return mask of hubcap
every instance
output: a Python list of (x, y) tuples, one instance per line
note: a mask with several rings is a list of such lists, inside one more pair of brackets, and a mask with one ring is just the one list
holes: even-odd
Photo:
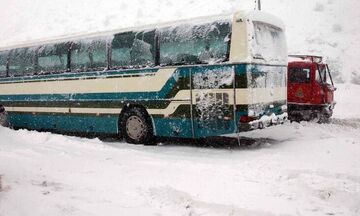
[(146, 131), (146, 125), (143, 121), (142, 119), (137, 116), (131, 116), (127, 119), (126, 124), (126, 130), (129, 137), (135, 140), (138, 140), (145, 135)]

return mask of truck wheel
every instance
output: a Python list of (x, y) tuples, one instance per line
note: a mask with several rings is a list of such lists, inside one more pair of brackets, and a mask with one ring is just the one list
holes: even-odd
[(319, 122), (320, 123), (326, 124), (330, 123), (330, 116), (322, 116)]
[(126, 142), (134, 144), (145, 144), (145, 145), (154, 143), (153, 142), (153, 130), (150, 118), (146, 112), (146, 111), (140, 108), (136, 107), (135, 107), (128, 110), (122, 115), (121, 120), (120, 126), (121, 134), (125, 140)]
[(321, 118), (321, 114), (319, 112), (315, 112), (311, 114), (310, 115), (310, 121), (314, 123), (320, 123)]
[(333, 110), (328, 108), (324, 108), (321, 113), (321, 116), (320, 123), (330, 123), (330, 119), (333, 114)]

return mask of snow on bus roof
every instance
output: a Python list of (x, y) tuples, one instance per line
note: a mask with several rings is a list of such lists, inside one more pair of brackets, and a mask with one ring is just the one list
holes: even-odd
[(191, 25), (202, 24), (217, 21), (227, 21), (231, 22), (234, 17), (237, 19), (241, 18), (267, 23), (275, 26), (280, 28), (284, 30), (284, 25), (282, 21), (276, 17), (272, 15), (265, 12), (259, 11), (238, 11), (234, 13), (232, 13), (215, 15), (199, 17), (195, 17), (176, 21), (157, 23), (147, 25), (116, 29), (108, 31), (88, 33), (80, 32), (79, 33), (63, 35), (54, 37), (35, 40), (22, 42), (18, 44), (12, 45), (5, 47), (0, 47), (0, 51), (5, 51), (18, 48), (22, 48), (31, 47), (49, 44), (60, 43), (69, 41), (90, 40), (100, 38), (107, 39), (111, 40), (114, 34), (130, 31), (149, 31), (157, 28), (161, 28), (174, 26), (184, 24), (193, 24)]
[(271, 14), (265, 12), (259, 11), (255, 10), (257, 11), (249, 11), (245, 13), (245, 17), (253, 21), (256, 21), (270, 24), (277, 27), (283, 29), (281, 30), (285, 31), (285, 26), (282, 20), (279, 18)]
[(4, 51), (19, 48), (29, 47), (49, 44), (66, 42), (69, 41), (74, 41), (91, 39), (100, 38), (107, 38), (111, 39), (113, 35), (118, 33), (132, 31), (150, 31), (157, 28), (161, 28), (174, 26), (182, 24), (191, 24), (195, 25), (198, 24), (202, 24), (217, 21), (232, 21), (233, 12), (228, 14), (222, 14), (209, 16), (197, 17), (168, 22), (156, 23), (146, 25), (115, 29), (107, 31), (90, 33), (86, 32), (81, 32), (73, 34), (68, 34), (54, 37), (50, 38), (39, 39), (39, 40), (28, 41), (14, 45), (5, 47), (0, 47), (0, 51)]

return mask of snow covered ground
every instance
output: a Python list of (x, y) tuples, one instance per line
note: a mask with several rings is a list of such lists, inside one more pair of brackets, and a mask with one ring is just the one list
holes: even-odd
[[(278, 215), (360, 215), (360, 99), (360, 85), (342, 84), (336, 94), (337, 103), (332, 124), (291, 123), (241, 135), (256, 142), (252, 146), (215, 148), (194, 146), (188, 143), (177, 143), (167, 142), (157, 146), (137, 146), (115, 141), (105, 142), (98, 139), (89, 139), (23, 130), (15, 131), (5, 128), (0, 129), (0, 216), (79, 215)], [(156, 0), (152, 1), (136, 0), (129, 1), (121, 0), (31, 0), (0, 0), (0, 47), (6, 46), (21, 42), (82, 32), (91, 32), (227, 12), (242, 9), (252, 9), (254, 0), (222, 0), (218, 1), (198, 0)], [(337, 79), (349, 83), (353, 75), (360, 74), (357, 64), (360, 44), (360, 17), (358, 0), (293, 0), (263, 0), (263, 10), (281, 16), (287, 27), (288, 44), (291, 53), (308, 53), (325, 55), (335, 70)]]
[(107, 142), (96, 139), (89, 139), (23, 130), (15, 131), (5, 128), (0, 128), (0, 174), (2, 174), (2, 190), (0, 194), (0, 216), (79, 215), (360, 215), (360, 209), (360, 101), (353, 101), (360, 93), (360, 87), (355, 85), (338, 85), (337, 104), (332, 124), (291, 123), (259, 131), (248, 132), (242, 135), (255, 141), (251, 146), (218, 148), (201, 147), (186, 143), (174, 143), (168, 142), (158, 146), (138, 146), (115, 141)]

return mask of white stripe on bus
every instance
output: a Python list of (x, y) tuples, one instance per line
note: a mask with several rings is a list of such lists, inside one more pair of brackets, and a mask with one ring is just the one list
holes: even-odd
[(135, 92), (155, 92), (160, 91), (175, 71), (177, 68), (167, 68), (165, 69), (159, 69), (154, 76), (126, 77), (122, 77), (109, 79), (98, 77), (100, 78), (94, 79), (63, 80), (48, 82), (44, 81), (40, 82), (14, 83), (0, 84), (0, 95), (39, 94), (72, 94), (79, 93), (77, 94), (88, 93), (115, 93), (120, 92), (124, 93)]

